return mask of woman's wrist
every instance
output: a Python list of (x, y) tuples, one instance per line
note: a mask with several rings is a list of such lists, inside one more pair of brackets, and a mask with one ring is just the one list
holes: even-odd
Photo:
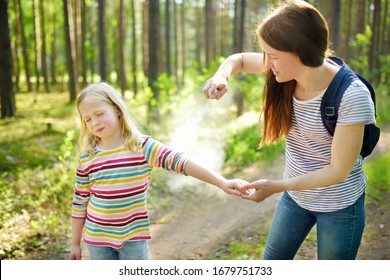
[(285, 192), (288, 191), (292, 190), (292, 188), (287, 180), (276, 180), (275, 183), (275, 189), (277, 193)]

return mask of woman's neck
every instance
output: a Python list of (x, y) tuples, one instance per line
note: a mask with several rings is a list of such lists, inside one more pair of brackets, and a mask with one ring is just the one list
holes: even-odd
[(297, 99), (302, 101), (311, 99), (316, 96), (322, 93), (329, 85), (332, 80), (339, 69), (338, 67), (325, 61), (321, 66), (317, 67), (309, 67), (305, 66), (305, 68), (302, 72), (302, 75), (296, 79), (297, 82), (294, 95)]

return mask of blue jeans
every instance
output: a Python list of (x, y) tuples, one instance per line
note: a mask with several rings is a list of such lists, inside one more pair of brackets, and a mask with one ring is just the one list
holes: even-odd
[(314, 225), (317, 224), (317, 237), (318, 259), (323, 260), (351, 260), (355, 259), (359, 248), (365, 225), (365, 217), (364, 194), (352, 205), (344, 209), (333, 212), (315, 212), (304, 209), (294, 202), (288, 194), (284, 193), (276, 209), (269, 233), (264, 254), (264, 259), (273, 260), (290, 260), (294, 258), (302, 243), (311, 230)]
[(129, 241), (124, 244), (121, 248), (117, 249), (107, 246), (95, 246), (87, 244), (87, 246), (90, 256), (90, 260), (148, 260), (148, 243), (145, 239), (141, 241)]

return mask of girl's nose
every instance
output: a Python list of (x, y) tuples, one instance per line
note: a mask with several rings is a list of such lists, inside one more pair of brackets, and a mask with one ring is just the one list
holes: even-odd
[(92, 118), (92, 123), (93, 125), (97, 125), (99, 122), (100, 121), (96, 118)]

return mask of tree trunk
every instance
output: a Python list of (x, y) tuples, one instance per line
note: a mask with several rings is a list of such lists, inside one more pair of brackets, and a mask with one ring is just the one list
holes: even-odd
[(186, 16), (185, 11), (185, 5), (186, 1), (184, 0), (182, 0), (181, 7), (180, 17), (181, 37), (181, 52), (182, 70), (181, 77), (180, 88), (183, 84), (185, 79), (185, 73), (187, 65), (186, 48), (186, 44), (187, 40), (186, 35), (186, 27), (185, 20)]
[(21, 45), (22, 49), (23, 59), (24, 69), (26, 77), (28, 91), (31, 92), (32, 90), (31, 75), (29, 65), (28, 50), (27, 43), (24, 26), (24, 18), (21, 5), (21, 0), (17, 0), (18, 12), (19, 10), (17, 21), (18, 19), (18, 24), (20, 27)]
[(359, 33), (363, 34), (365, 31), (365, 6), (366, 0), (359, 0), (358, 13), (358, 33)]
[(126, 81), (125, 60), (125, 28), (124, 5), (123, 0), (120, 0), (119, 15), (119, 67), (119, 77), (122, 96), (124, 93), (126, 89)]
[(51, 34), (51, 52), (50, 67), (51, 81), (52, 85), (58, 84), (57, 83), (57, 73), (56, 69), (57, 53), (57, 38), (56, 21), (57, 13), (53, 12), (52, 15)]
[(138, 95), (137, 94), (137, 57), (136, 30), (135, 10), (134, 0), (132, 0), (131, 3), (131, 8), (132, 28), (132, 66), (133, 84), (133, 88), (134, 96)]
[[(159, 0), (151, 0), (149, 3), (149, 43), (148, 41), (149, 49), (149, 60), (148, 83), (149, 86), (152, 90), (153, 96), (157, 104), (158, 104), (160, 98), (159, 95), (159, 90), (157, 82), (160, 71), (160, 67), (161, 63), (160, 61), (161, 57), (160, 50), (160, 21), (159, 4)], [(149, 111), (151, 120), (155, 121), (159, 118), (159, 113), (158, 106), (153, 105), (153, 103), (149, 101)]]
[[(74, 36), (75, 50), (75, 55), (77, 67), (77, 69), (81, 69), (81, 62), (79, 58), (80, 58), (81, 46), (82, 42), (81, 41), (81, 5), (80, 0), (74, 0), (74, 32), (75, 38)], [(78, 82), (78, 76), (76, 82), (77, 84)]]
[(345, 25), (346, 23), (346, 32), (344, 40), (344, 58), (346, 63), (348, 64), (350, 59), (350, 51), (349, 44), (351, 36), (352, 18), (352, 0), (348, 0), (347, 7), (347, 15)]
[(331, 44), (332, 44), (332, 49), (337, 53), (339, 49), (339, 44), (340, 26), (340, 22), (341, 4), (341, 0), (331, 0), (330, 2), (329, 0), (330, 6), (330, 20), (329, 24)]
[(40, 87), (41, 66), (41, 49), (40, 45), (41, 41), (40, 18), (38, 4), (38, 0), (33, 0), (33, 5), (34, 23), (34, 27), (35, 47), (35, 60), (36, 80), (36, 91), (39, 91)]
[(374, 3), (374, 12), (373, 19), (371, 27), (372, 30), (371, 45), (369, 53), (369, 64), (370, 72), (377, 69), (378, 65), (379, 45), (380, 40), (379, 36), (380, 24), (380, 10), (381, 0), (375, 0)]
[(14, 116), (16, 112), (12, 80), (12, 71), (13, 67), (12, 65), (11, 50), (10, 31), (8, 19), (8, 0), (0, 0), (0, 61), (0, 87), (1, 109), (1, 118), (12, 117)]
[(380, 49), (379, 53), (382, 55), (384, 55), (388, 53), (388, 50), (386, 46), (390, 36), (389, 27), (387, 23), (388, 11), (389, 11), (388, 0), (385, 0), (384, 6), (383, 25), (382, 23), (381, 37), (380, 35), (381, 40), (380, 45)]
[[(243, 52), (244, 50), (246, 34), (245, 26), (246, 18), (246, 0), (235, 0), (235, 13), (234, 36), (234, 52), (237, 53)], [(242, 115), (244, 111), (244, 97), (242, 93), (239, 88), (234, 92), (233, 100), (237, 108), (236, 113), (238, 117)]]
[(50, 92), (48, 76), (47, 56), (46, 39), (45, 25), (44, 6), (44, 0), (40, 0), (39, 3), (40, 18), (41, 34), (42, 34), (41, 39), (41, 52), (42, 50), (41, 56), (41, 60), (42, 72), (44, 80), (45, 88), (46, 92)]
[[(166, 69), (168, 76), (171, 76), (171, 60), (170, 62), (171, 54), (171, 43), (170, 36), (171, 38), (170, 32), (171, 28), (170, 27), (170, 21), (171, 17), (170, 8), (170, 2), (172, 1), (166, 1), (165, 6), (165, 43), (166, 47), (165, 49), (166, 53), (165, 57)], [(175, 6), (175, 1), (174, 4)]]
[[(18, 54), (20, 48), (19, 44), (20, 28), (17, 18), (18, 18), (17, 4), (16, 0), (13, 0), (13, 6), (14, 12), (16, 19), (13, 23), (13, 31), (15, 35), (14, 38), (13, 47), (11, 44), (12, 55), (13, 67), (13, 71), (15, 79), (15, 91), (18, 92), (20, 91), (19, 83), (20, 79), (20, 59)], [(11, 42), (12, 44), (12, 40), (11, 38)]]
[(145, 0), (143, 3), (143, 23), (142, 27), (143, 31), (142, 34), (142, 38), (143, 48), (142, 46), (143, 54), (143, 69), (145, 76), (148, 76), (149, 70), (149, 8), (150, 2), (149, 0)]
[(86, 0), (82, 0), (81, 3), (81, 42), (82, 40), (80, 52), (81, 64), (81, 70), (82, 82), (83, 88), (87, 83), (87, 65), (86, 50), (85, 43), (87, 39), (87, 31), (86, 26), (87, 28), (86, 13), (87, 7), (85, 1)]
[(199, 72), (201, 70), (203, 66), (202, 59), (202, 50), (204, 46), (202, 32), (201, 26), (202, 18), (201, 14), (200, 1), (196, 1), (195, 10), (196, 8), (195, 15), (195, 22), (197, 23), (195, 28), (196, 30), (196, 38), (195, 40), (196, 44), (195, 57), (199, 67), (198, 68)]
[(211, 61), (215, 58), (216, 40), (216, 10), (215, 1), (211, 0), (206, 0), (205, 8), (206, 18), (206, 38), (205, 36), (206, 44), (206, 67), (209, 67)]
[(98, 17), (99, 35), (99, 51), (100, 72), (101, 80), (107, 80), (107, 73), (106, 52), (106, 43), (105, 22), (105, 0), (100, 0), (98, 1), (99, 5), (98, 11), (99, 15)]
[(70, 102), (76, 101), (77, 89), (77, 84), (76, 80), (77, 74), (77, 67), (75, 51), (74, 37), (73, 16), (71, 0), (63, 0), (64, 4), (65, 31), (65, 37), (67, 49), (66, 48), (67, 60), (67, 65), (69, 77), (69, 82)]
[(179, 66), (178, 62), (179, 58), (179, 52), (178, 33), (178, 23), (177, 8), (177, 4), (175, 0), (174, 3), (173, 11), (174, 29), (174, 74), (176, 81), (177, 86), (179, 83), (179, 79), (178, 74), (179, 70)]

